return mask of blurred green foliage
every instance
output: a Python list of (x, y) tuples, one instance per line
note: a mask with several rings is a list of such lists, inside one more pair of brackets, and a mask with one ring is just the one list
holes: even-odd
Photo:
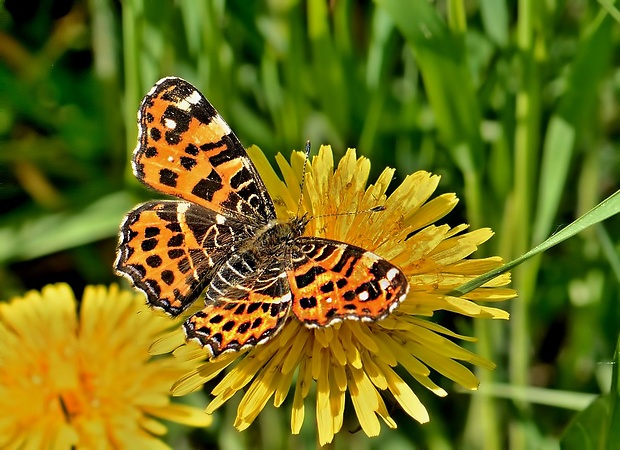
[[(270, 156), (301, 148), (306, 139), (331, 145), (339, 156), (350, 146), (372, 159), (375, 175), (386, 165), (395, 166), (399, 179), (420, 168), (442, 175), (441, 192), (456, 192), (463, 201), (447, 222), (492, 227), (498, 234), (481, 252), (513, 260), (620, 188), (620, 15), (611, 1), (577, 0), (535, 1), (383, 0), (355, 2), (351, 0), (272, 0), (264, 2), (216, 1), (3, 0), (0, 17), (0, 299), (55, 281), (69, 281), (78, 292), (85, 284), (115, 282), (111, 269), (119, 222), (136, 202), (156, 196), (139, 186), (130, 172), (129, 159), (136, 137), (135, 115), (141, 98), (161, 75), (183, 76), (202, 90), (246, 145), (257, 144)], [(443, 400), (416, 389), (431, 414), (431, 423), (422, 427), (395, 410), (398, 429), (371, 440), (357, 432), (353, 419), (336, 439), (335, 448), (549, 448), (558, 448), (560, 436), (572, 417), (590, 401), (579, 394), (598, 394), (609, 390), (612, 357), (620, 325), (620, 221), (617, 215), (514, 270), (512, 279), (521, 297), (505, 306), (513, 313), (511, 323), (476, 323), (446, 314), (435, 319), (461, 333), (477, 335), (480, 341), (471, 348), (498, 363), (495, 372), (479, 371), (482, 396), (456, 392), (450, 383), (435, 377), (451, 395)], [(234, 403), (222, 409), (213, 428), (203, 431), (172, 430), (170, 443), (198, 448), (315, 448), (315, 436), (310, 422), (299, 436), (290, 437), (287, 407), (266, 409), (249, 431), (239, 434), (231, 428)]]

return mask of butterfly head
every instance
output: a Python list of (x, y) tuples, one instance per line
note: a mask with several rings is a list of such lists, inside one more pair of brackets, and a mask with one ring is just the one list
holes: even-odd
[(294, 217), (289, 223), (292, 234), (296, 237), (302, 236), (308, 224), (312, 218), (306, 213), (301, 216)]

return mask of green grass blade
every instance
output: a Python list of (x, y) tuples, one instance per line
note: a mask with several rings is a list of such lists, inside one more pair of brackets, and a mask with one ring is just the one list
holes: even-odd
[(470, 392), (474, 395), (482, 395), (491, 396), (495, 398), (502, 398), (534, 404), (550, 406), (578, 411), (582, 411), (596, 399), (597, 395), (593, 394), (553, 389), (549, 389), (531, 386), (519, 386), (503, 383), (488, 383), (490, 384), (481, 385), (477, 391), (467, 391), (463, 390), (464, 393)]
[(468, 219), (475, 228), (481, 223), (481, 203), (480, 171), (483, 166), (483, 155), (480, 128), (481, 119), (479, 105), (467, 63), (463, 33), (453, 33), (442, 19), (436, 9), (425, 0), (376, 0), (377, 4), (386, 10), (411, 47), (423, 78), (428, 98), (442, 142), (463, 174), (465, 181), (465, 195), (468, 206)]
[(591, 210), (528, 252), (503, 266), (493, 270), (469, 282), (450, 292), (449, 295), (453, 295), (460, 296), (477, 288), (499, 275), (508, 271), (534, 256), (577, 234), (585, 229), (610, 217), (620, 212), (620, 191), (619, 190), (600, 203)]
[(329, 13), (328, 4), (324, 2), (308, 2), (308, 35), (312, 48), (312, 58), (314, 75), (316, 79), (323, 79), (327, 82), (314, 84), (323, 111), (329, 118), (338, 131), (349, 129), (349, 121), (350, 117), (348, 107), (350, 102), (347, 96), (347, 90), (342, 88), (346, 82), (341, 61), (329, 27)]
[[(139, 0), (130, 0), (124, 4), (122, 10), (123, 18), (122, 22), (123, 28), (123, 43), (125, 88), (124, 103), (124, 115), (126, 127), (126, 142), (127, 156), (131, 155), (131, 151), (135, 146), (137, 136), (136, 121), (136, 112), (142, 95), (140, 85), (140, 46), (138, 24), (141, 20), (143, 12), (143, 3)], [(128, 156), (125, 175), (127, 181), (131, 184), (137, 183), (134, 178)]]
[(504, 0), (480, 0), (480, 8), (482, 24), (486, 32), (493, 41), (499, 46), (504, 47), (508, 44), (509, 36), (509, 18), (507, 2)]
[(597, 225), (596, 229), (598, 238), (601, 245), (601, 249), (606, 258), (615, 276), (618, 283), (620, 284), (620, 255), (616, 249), (613, 242), (606, 229), (601, 225)]
[(569, 80), (569, 85), (557, 111), (551, 119), (543, 146), (543, 157), (536, 214), (533, 229), (532, 242), (540, 242), (550, 230), (564, 192), (577, 137), (583, 128), (591, 123), (586, 118), (592, 114), (597, 101), (597, 91), (605, 74), (609, 69), (613, 43), (611, 36), (613, 21), (602, 9), (585, 32), (585, 36), (581, 39)]
[(608, 429), (609, 411), (609, 395), (597, 397), (583, 412), (578, 415), (567, 429), (561, 440), (561, 448), (565, 450), (601, 449), (605, 449), (605, 443)]
[(616, 448), (620, 440), (620, 393), (619, 389), (620, 385), (620, 334), (619, 336), (616, 348), (612, 376), (612, 382), (610, 392), (611, 413), (609, 427), (609, 433), (607, 445), (608, 449)]
[[(437, 126), (449, 148), (464, 142), (479, 144), (480, 115), (477, 101), (466, 62), (462, 36), (452, 34), (435, 9), (427, 1), (387, 0), (377, 0), (377, 4), (386, 10), (411, 47), (422, 73), (430, 102), (437, 122)], [(455, 152), (454, 157), (462, 168), (474, 169), (471, 165), (480, 162), (482, 157), (479, 145), (474, 145), (469, 150), (472, 154), (463, 154)]]
[(607, 11), (617, 22), (620, 22), (620, 10), (617, 9), (614, 5), (615, 1), (605, 0), (599, 0), (599, 2)]
[(618, 398), (619, 394), (618, 390), (620, 373), (620, 337), (619, 337), (615, 353), (613, 368), (611, 389), (609, 393), (597, 397), (586, 409), (576, 416), (564, 433), (561, 440), (562, 448), (570, 450), (585, 449), (603, 449), (612, 450), (617, 449), (620, 441), (620, 403)]
[(70, 213), (66, 212), (45, 215), (20, 224), (0, 228), (0, 240), (7, 245), (0, 246), (0, 263), (29, 260), (94, 242), (117, 235), (122, 218), (131, 207), (135, 205), (135, 199), (123, 190), (101, 198), (84, 208)]

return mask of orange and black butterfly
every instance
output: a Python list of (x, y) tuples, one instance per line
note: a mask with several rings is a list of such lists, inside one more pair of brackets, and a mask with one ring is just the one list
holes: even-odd
[(133, 157), (133, 171), (139, 180), (153, 189), (180, 199), (152, 201), (139, 205), (127, 215), (122, 225), (115, 269), (145, 293), (149, 304), (176, 317), (202, 295), (206, 306), (183, 323), (187, 338), (197, 341), (214, 355), (263, 343), (278, 333), (291, 313), (308, 327), (326, 327), (345, 319), (377, 321), (390, 313), (407, 295), (410, 285), (399, 268), (371, 252), (342, 242), (303, 235), (309, 218), (304, 216), (285, 221), (277, 219), (273, 201), (246, 151), (230, 128), (204, 96), (188, 82), (171, 76), (160, 80), (144, 98), (138, 113), (139, 138)]

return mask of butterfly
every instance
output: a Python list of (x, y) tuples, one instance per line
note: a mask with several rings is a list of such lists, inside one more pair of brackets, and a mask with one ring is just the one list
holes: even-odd
[(143, 99), (138, 114), (139, 137), (132, 161), (133, 173), (144, 185), (180, 200), (155, 200), (139, 205), (128, 213), (121, 225), (115, 270), (130, 280), (136, 288), (145, 293), (148, 304), (176, 317), (202, 296), (206, 307), (187, 318), (183, 325), (188, 340), (195, 340), (214, 356), (264, 343), (277, 334), (292, 315), (308, 327), (327, 327), (343, 320), (375, 321), (386, 317), (408, 295), (409, 283), (400, 269), (372, 252), (343, 242), (303, 235), (310, 218), (305, 215), (282, 221), (277, 218), (273, 201), (242, 144), (207, 99), (187, 81), (174, 77), (160, 79)]

